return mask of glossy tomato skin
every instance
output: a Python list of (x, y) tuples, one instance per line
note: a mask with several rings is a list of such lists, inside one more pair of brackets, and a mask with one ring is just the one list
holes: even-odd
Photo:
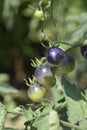
[(64, 60), (65, 55), (63, 51), (64, 50), (60, 50), (62, 49), (56, 47), (52, 47), (51, 49), (50, 47), (46, 54), (46, 58), (48, 62), (49, 63), (56, 66), (56, 65), (59, 66)]
[(75, 61), (73, 57), (69, 55), (66, 55), (66, 56), (62, 65), (59, 67), (59, 71), (62, 73), (66, 74), (73, 71), (75, 67)]
[(84, 45), (80, 47), (80, 50), (82, 55), (86, 60), (87, 58), (87, 45)]
[(40, 20), (45, 20), (44, 14), (42, 10), (39, 10), (37, 9), (34, 14), (36, 18), (38, 18)]
[(55, 77), (52, 71), (52, 68), (48, 65), (45, 65), (41, 66), (36, 69), (34, 74), (36, 78), (39, 83), (46, 87), (53, 87), (55, 85), (56, 81)]
[(34, 85), (28, 88), (28, 97), (34, 102), (39, 102), (44, 98), (46, 93), (46, 89), (42, 86), (38, 84), (34, 84)]

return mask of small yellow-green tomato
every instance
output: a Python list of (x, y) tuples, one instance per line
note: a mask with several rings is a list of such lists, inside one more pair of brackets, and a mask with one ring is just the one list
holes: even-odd
[(45, 18), (44, 14), (42, 10), (39, 10), (37, 9), (34, 14), (34, 16), (40, 20), (44, 20)]
[(28, 97), (34, 102), (39, 102), (45, 97), (46, 91), (45, 87), (44, 87), (39, 84), (34, 84), (33, 86), (29, 87), (28, 92)]

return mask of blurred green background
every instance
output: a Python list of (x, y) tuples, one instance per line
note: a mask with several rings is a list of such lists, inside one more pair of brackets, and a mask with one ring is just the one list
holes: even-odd
[[(24, 83), (23, 79), (27, 77), (32, 77), (33, 72), (34, 74), (34, 69), (31, 65), (31, 59), (34, 59), (35, 57), (40, 58), (45, 55), (45, 49), (40, 43), (41, 22), (42, 21), (40, 21), (34, 17), (34, 13), (31, 8), (30, 9), (28, 5), (30, 5), (34, 8), (36, 9), (38, 5), (39, 1), (40, 0), (0, 0), (0, 71), (0, 75), (1, 83), (4, 82), (9, 84), (18, 89), (20, 91), (16, 94), (11, 94), (9, 95), (8, 93), (4, 94), (5, 93), (1, 91), (1, 97), (0, 99), (10, 107), (8, 108), (14, 108), (17, 104), (24, 104), (28, 103), (27, 92), (26, 94), (27, 87), (25, 87), (25, 83)], [(83, 34), (87, 31), (87, 0), (54, 0), (53, 9), (53, 17), (55, 21), (56, 24), (56, 28), (54, 25), (51, 19), (47, 19), (45, 23), (45, 27), (44, 29), (45, 33), (50, 39), (54, 41), (57, 40), (67, 41), (71, 43), (72, 44), (77, 44), (81, 43), (83, 38)], [(78, 74), (82, 74), (87, 71), (87, 65), (86, 61), (81, 55), (79, 51), (79, 47), (71, 51), (72, 54), (80, 64), (80, 66), (79, 67), (77, 63), (77, 68), (74, 73), (78, 72)], [(70, 78), (72, 78), (73, 74), (71, 74)], [(74, 74), (75, 79), (76, 75)], [(20, 95), (25, 95), (23, 96)]]

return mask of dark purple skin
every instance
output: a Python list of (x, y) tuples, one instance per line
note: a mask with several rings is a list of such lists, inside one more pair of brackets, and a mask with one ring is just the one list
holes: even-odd
[(34, 74), (38, 82), (39, 83), (45, 87), (53, 87), (55, 85), (56, 81), (56, 80), (52, 72), (52, 68), (48, 65), (45, 65), (41, 66), (36, 69)]
[(82, 47), (80, 48), (82, 56), (86, 59), (87, 59), (87, 45), (82, 45), (84, 46), (80, 46)]
[(74, 62), (74, 58), (72, 56), (68, 55), (66, 55), (64, 62), (65, 65), (70, 64)]
[(59, 64), (63, 63), (65, 55), (63, 51), (63, 50), (60, 49), (56, 47), (53, 47), (49, 49), (46, 54), (46, 58), (49, 63), (55, 65), (61, 65)]

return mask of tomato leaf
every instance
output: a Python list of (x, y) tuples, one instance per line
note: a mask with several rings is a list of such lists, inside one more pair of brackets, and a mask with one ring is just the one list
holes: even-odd
[(57, 78), (56, 81), (56, 85), (52, 88), (52, 92), (53, 100), (55, 104), (59, 101), (64, 98), (64, 95), (62, 90), (63, 90), (59, 80)]
[(59, 120), (58, 113), (56, 111), (52, 110), (51, 109), (49, 116), (49, 118), (50, 130), (58, 130), (59, 128)]
[(81, 128), (82, 129), (87, 130), (87, 119), (84, 119), (80, 121), (79, 124)]
[(65, 94), (65, 98), (67, 105), (67, 113), (69, 122), (74, 123), (76, 123), (84, 118), (87, 118), (87, 102), (85, 101), (78, 88), (76, 85), (69, 83), (63, 76), (62, 80), (62, 84), (64, 88)]
[(24, 108), (23, 111), (24, 116), (25, 116), (28, 121), (32, 121), (33, 119), (33, 113), (31, 109), (28, 110)]
[(12, 86), (6, 83), (0, 83), (0, 92), (3, 93), (16, 93), (17, 91), (17, 89), (16, 89)]
[(82, 96), (87, 100), (87, 89), (85, 89), (85, 90), (81, 92)]
[[(41, 116), (37, 117), (33, 124), (33, 126), (39, 130), (50, 130), (48, 129), (53, 130), (58, 130), (59, 126), (59, 118), (57, 112), (53, 110), (51, 110), (48, 115), (47, 113), (45, 116)], [(42, 126), (43, 124), (43, 128)]]
[[(39, 130), (48, 130), (49, 129), (48, 116), (44, 116), (46, 117), (40, 117), (36, 118), (36, 119), (33, 124), (33, 126)], [(42, 126), (43, 124), (43, 128)]]
[(1, 103), (0, 104), (0, 130), (2, 130), (4, 126), (5, 118), (6, 120), (7, 111), (6, 107)]

